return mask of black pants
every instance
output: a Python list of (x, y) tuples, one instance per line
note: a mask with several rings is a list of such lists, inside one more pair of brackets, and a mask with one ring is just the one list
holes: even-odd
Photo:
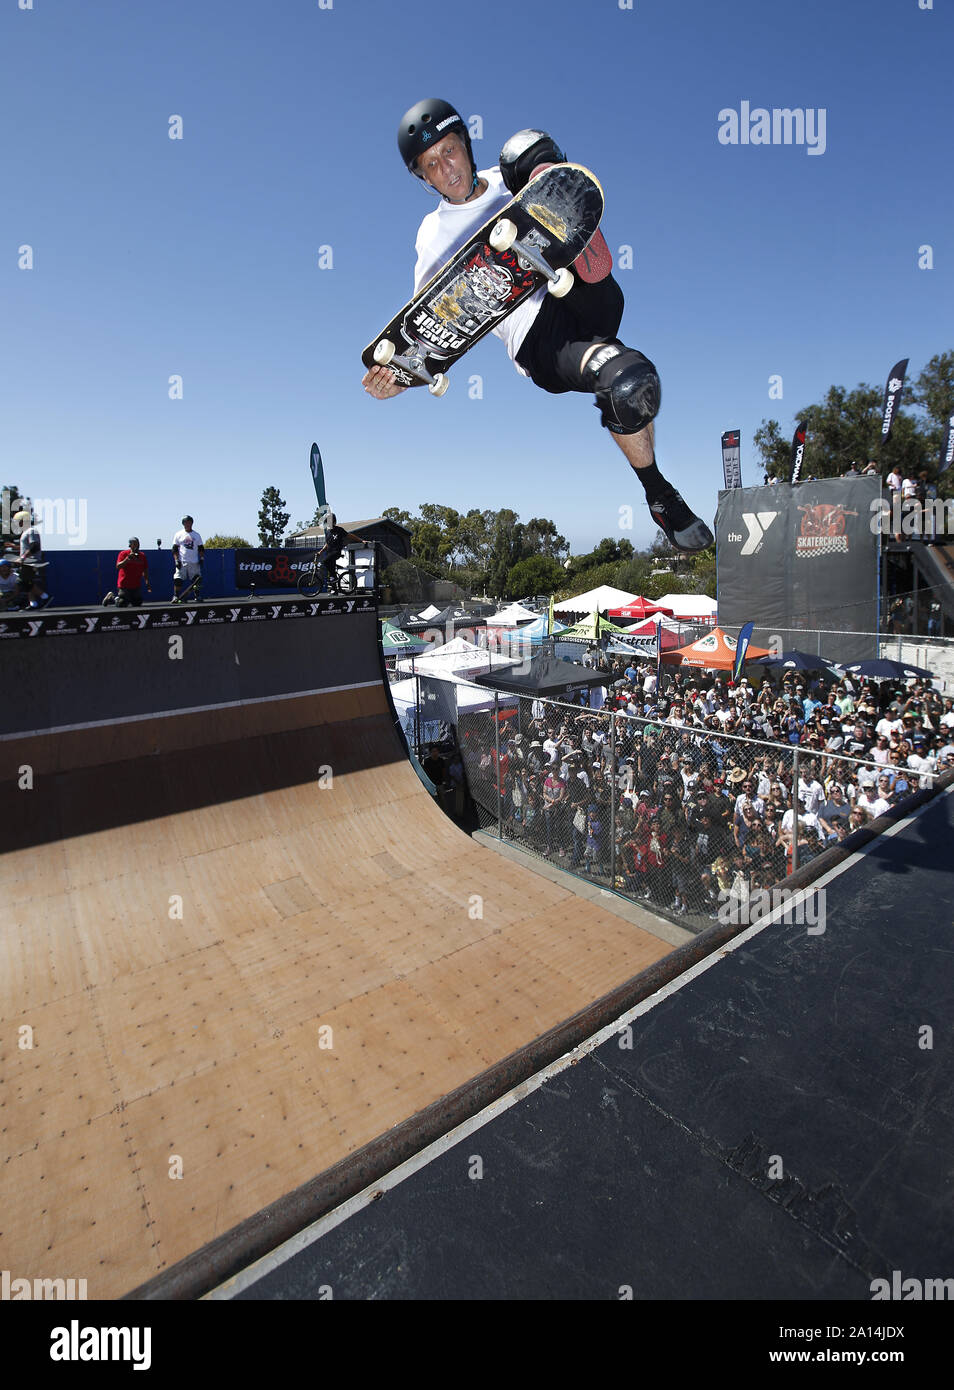
[(598, 282), (591, 284), (577, 277), (570, 293), (560, 300), (545, 294), (541, 307), (516, 356), (516, 361), (543, 390), (556, 394), (572, 391), (590, 392), (593, 388), (582, 381), (580, 363), (587, 350), (595, 344), (616, 341), (625, 303), (622, 291), (612, 275)]

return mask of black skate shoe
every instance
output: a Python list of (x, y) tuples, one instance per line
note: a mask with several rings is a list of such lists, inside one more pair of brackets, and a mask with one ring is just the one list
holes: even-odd
[(668, 483), (659, 496), (648, 504), (652, 517), (674, 547), (682, 551), (693, 552), (702, 550), (714, 543), (714, 536), (706, 524), (690, 510), (682, 496)]

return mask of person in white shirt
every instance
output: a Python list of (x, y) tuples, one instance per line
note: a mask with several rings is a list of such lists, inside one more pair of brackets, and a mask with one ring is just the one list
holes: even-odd
[(873, 819), (883, 815), (890, 807), (891, 803), (883, 794), (881, 788), (866, 788), (859, 793), (854, 802), (856, 808), (864, 810)]
[[(695, 552), (713, 544), (713, 534), (660, 472), (655, 460), (653, 422), (662, 401), (658, 376), (650, 360), (617, 339), (623, 311), (623, 294), (617, 282), (607, 273), (597, 280), (577, 276), (568, 295), (557, 300), (542, 288), (526, 298), (491, 331), (503, 340), (518, 371), (552, 395), (573, 391), (595, 393), (603, 421), (642, 483), (653, 519), (676, 548)], [(545, 131), (523, 130), (504, 144), (498, 166), (477, 171), (468, 126), (455, 108), (442, 99), (427, 98), (408, 109), (398, 127), (398, 147), (408, 171), (441, 196), (440, 204), (422, 222), (417, 236), (414, 293), (418, 292), (481, 225), (492, 219), (527, 184), (541, 165), (566, 162), (566, 156)], [(362, 385), (375, 399), (391, 399), (407, 388), (388, 366), (373, 366), (364, 376)]]
[(810, 780), (800, 775), (798, 789), (798, 797), (808, 813), (817, 814), (819, 807), (823, 804), (825, 799), (822, 785), (813, 774), (809, 774)]
[(204, 560), (204, 546), (201, 536), (194, 529), (192, 516), (187, 515), (182, 518), (182, 529), (173, 536), (171, 549), (176, 566), (174, 577), (174, 592), (173, 603), (179, 603), (184, 586), (187, 587), (200, 577)]
[(38, 525), (32, 521), (32, 515), (30, 511), (23, 510), (15, 514), (13, 520), (22, 526), (19, 543), (20, 565), (20, 585), (29, 589), (29, 607), (33, 609), (45, 606), (49, 596), (42, 581), (44, 568), (41, 537)]

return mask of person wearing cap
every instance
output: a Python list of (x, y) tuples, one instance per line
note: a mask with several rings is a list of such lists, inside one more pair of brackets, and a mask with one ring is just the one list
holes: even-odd
[(182, 529), (176, 532), (172, 539), (171, 550), (175, 564), (173, 604), (180, 602), (183, 588), (192, 585), (200, 578), (204, 561), (204, 544), (200, 535), (194, 528), (193, 518), (188, 514), (182, 517)]
[(114, 600), (112, 594), (108, 594), (103, 601), (104, 605), (113, 600), (117, 607), (132, 606), (141, 606), (143, 585), (151, 594), (147, 557), (141, 552), (139, 538), (134, 536), (129, 539), (128, 548), (120, 551), (116, 560), (117, 578), (117, 589)]
[[(659, 471), (654, 454), (654, 421), (662, 399), (657, 371), (647, 357), (618, 340), (624, 305), (623, 293), (607, 266), (581, 274), (579, 264), (566, 297), (554, 298), (542, 287), (523, 299), (507, 318), (495, 311), (500, 301), (492, 301), (489, 313), (498, 320), (492, 332), (504, 342), (517, 370), (549, 394), (594, 393), (602, 420), (642, 484), (653, 520), (677, 549), (696, 552), (714, 543), (712, 533)], [(456, 108), (441, 98), (425, 98), (406, 110), (398, 126), (398, 150), (408, 172), (441, 200), (423, 220), (416, 235), (415, 295), (481, 226), (500, 214), (542, 166), (566, 162), (566, 156), (548, 133), (535, 129), (521, 130), (503, 145), (497, 166), (478, 171), (467, 123)], [(374, 365), (361, 380), (365, 390), (378, 400), (391, 399), (407, 388), (410, 379), (402, 369)], [(503, 295), (511, 298), (519, 268), (513, 254)], [(599, 232), (590, 245), (600, 244), (606, 250)]]
[(892, 804), (891, 797), (891, 777), (879, 777), (876, 787), (862, 789), (854, 801), (855, 808), (862, 809), (873, 819), (885, 814)]
[(4, 557), (0, 562), (0, 611), (15, 604), (19, 600), (20, 588), (19, 580), (12, 561)]

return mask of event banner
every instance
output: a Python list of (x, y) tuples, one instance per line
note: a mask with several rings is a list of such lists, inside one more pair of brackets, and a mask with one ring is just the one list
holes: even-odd
[(798, 422), (792, 441), (790, 456), (789, 485), (793, 485), (799, 482), (804, 456), (806, 436), (806, 426), (804, 422)]
[(716, 519), (718, 616), (720, 626), (731, 630), (754, 620), (754, 644), (769, 648), (778, 637), (784, 649), (806, 648), (836, 661), (855, 661), (877, 656), (877, 638), (814, 637), (796, 640), (799, 631), (876, 634), (878, 625), (879, 556), (877, 515), (881, 496), (880, 477), (862, 476), (722, 491)]
[(739, 431), (727, 431), (721, 435), (724, 476), (725, 489), (741, 488), (742, 484), (740, 457), (740, 436)]
[(294, 601), (274, 595), (272, 601), (241, 599), (235, 602), (217, 600), (203, 604), (168, 606), (160, 604), (101, 611), (73, 610), (63, 613), (55, 609), (6, 612), (0, 615), (0, 640), (66, 636), (107, 635), (137, 631), (169, 631), (218, 626), (320, 617), (331, 617), (376, 611), (374, 595), (318, 596), (313, 599)]
[(882, 445), (888, 441), (897, 409), (900, 402), (904, 381), (909, 359), (903, 359), (896, 363), (888, 377), (885, 390), (882, 419), (881, 438)]
[(941, 451), (939, 462), (939, 474), (943, 473), (954, 461), (954, 414), (949, 419), (943, 435)]
[(300, 571), (310, 567), (314, 552), (303, 547), (301, 550), (261, 549), (235, 551), (235, 587), (240, 588), (250, 588), (274, 590), (296, 590)]

